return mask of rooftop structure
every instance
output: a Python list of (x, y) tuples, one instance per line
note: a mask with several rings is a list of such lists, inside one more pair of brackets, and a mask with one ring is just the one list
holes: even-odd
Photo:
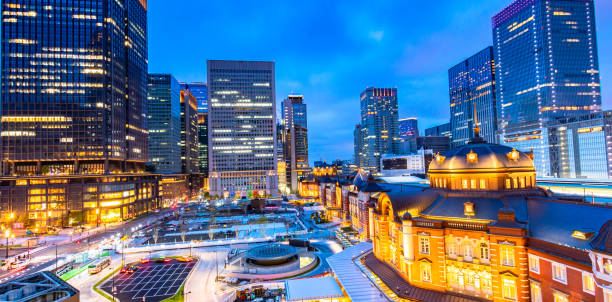
[(0, 285), (0, 301), (25, 302), (35, 301), (38, 302), (52, 302), (56, 301), (71, 302), (79, 302), (79, 291), (50, 272), (40, 272), (32, 274), (4, 283)]

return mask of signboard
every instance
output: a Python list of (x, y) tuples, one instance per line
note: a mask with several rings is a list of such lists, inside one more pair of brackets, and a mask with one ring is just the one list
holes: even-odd
[(20, 222), (15, 222), (11, 225), (13, 225), (13, 229), (23, 229), (24, 227), (24, 223)]

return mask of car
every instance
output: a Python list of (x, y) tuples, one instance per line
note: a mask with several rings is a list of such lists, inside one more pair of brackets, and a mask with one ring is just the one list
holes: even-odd
[(128, 272), (128, 268), (130, 267), (126, 266), (123, 266), (120, 271), (120, 273), (126, 273)]
[(170, 262), (172, 259), (170, 258), (164, 258), (163, 262), (166, 263)]
[(134, 273), (139, 267), (135, 265), (130, 265), (127, 270), (127, 273), (130, 274)]
[(140, 263), (143, 264), (149, 263), (150, 261), (150, 259), (148, 258), (142, 258), (141, 260), (140, 258)]
[(191, 257), (185, 256), (183, 256), (176, 259), (181, 262), (189, 262), (193, 261), (193, 258)]

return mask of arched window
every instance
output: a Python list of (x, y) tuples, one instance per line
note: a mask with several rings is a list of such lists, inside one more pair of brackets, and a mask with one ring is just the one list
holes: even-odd
[(505, 181), (505, 185), (506, 189), (511, 189), (511, 182), (510, 178), (506, 178)]
[(466, 179), (462, 179), (462, 188), (464, 189), (468, 189), (468, 180)]
[(486, 180), (484, 179), (480, 179), (480, 189), (486, 189)]
[(480, 254), (480, 258), (483, 259), (489, 259), (489, 248), (487, 244), (485, 243), (481, 243), (479, 246)]
[(471, 189), (475, 189), (477, 188), (476, 185), (476, 179), (471, 179), (470, 181), (470, 185)]

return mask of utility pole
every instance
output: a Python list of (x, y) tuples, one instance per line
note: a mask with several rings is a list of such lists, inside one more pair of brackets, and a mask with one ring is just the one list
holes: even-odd
[(57, 271), (58, 263), (58, 254), (57, 243), (53, 244), (55, 245), (55, 268)]

